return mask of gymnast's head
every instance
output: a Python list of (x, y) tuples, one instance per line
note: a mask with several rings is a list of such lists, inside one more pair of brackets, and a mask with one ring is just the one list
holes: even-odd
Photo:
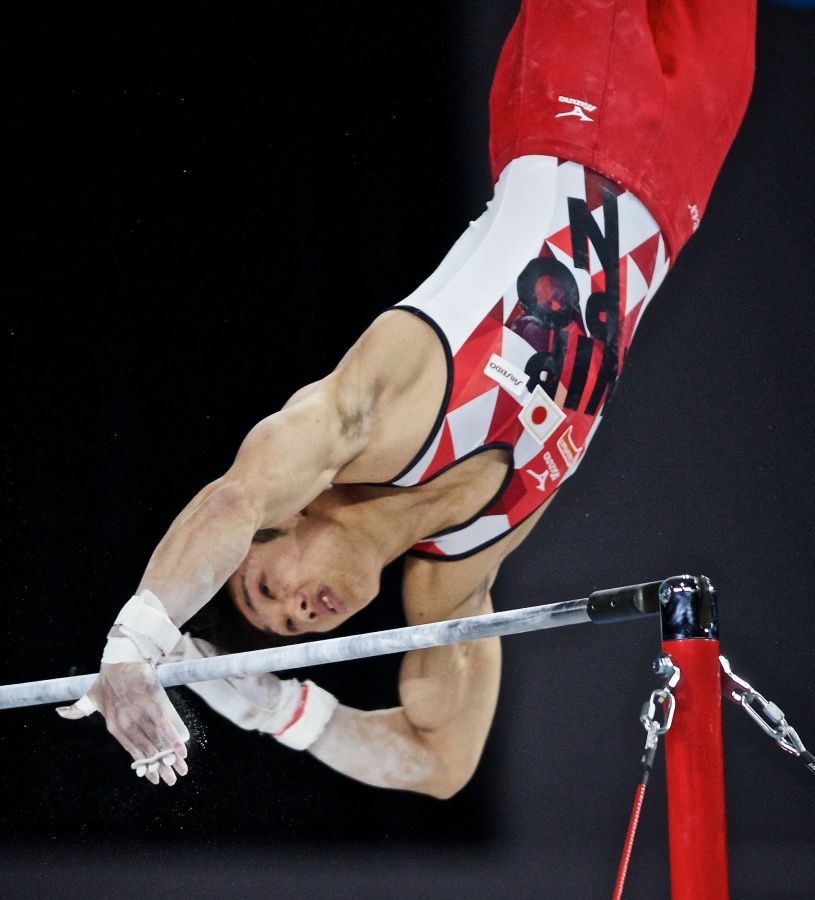
[(290, 637), (302, 634), (327, 632), (337, 627), (370, 603), (378, 593), (382, 568), (387, 561), (378, 550), (376, 541), (367, 541), (343, 514), (337, 490), (319, 496), (308, 507), (277, 527), (262, 530), (255, 535), (248, 554), (238, 569), (227, 581), (227, 589), (236, 608), (251, 625), (271, 635)]

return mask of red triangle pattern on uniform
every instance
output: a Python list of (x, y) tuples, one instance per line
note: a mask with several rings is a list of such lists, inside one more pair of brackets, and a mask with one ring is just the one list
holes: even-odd
[(626, 304), (626, 299), (628, 296), (627, 282), (628, 272), (628, 265), (624, 256), (618, 268), (618, 293), (620, 313), (621, 316), (625, 314)]
[(519, 300), (512, 309), (506, 319), (506, 325), (518, 318), (524, 315), (524, 311)]
[(414, 545), (412, 549), (419, 552), (430, 553), (437, 556), (443, 556), (445, 555), (440, 549), (437, 544), (431, 541), (427, 541), (423, 542), (419, 542)]
[(457, 357), (454, 379), (454, 385), (448, 410), (452, 412), (484, 393), (496, 387), (496, 382), (483, 373), (484, 368), (493, 353), (500, 354), (502, 343), (502, 336), (499, 328), (492, 332), (481, 336), (479, 340), (469, 342), (468, 350), (472, 352), (473, 366), (461, 362)]
[[(623, 318), (620, 324), (618, 340), (618, 346), (622, 349), (623, 355), (627, 351), (633, 334), (633, 331), (639, 317), (641, 308), (644, 302), (644, 299), (638, 302)], [(624, 361), (624, 356), (620, 363), (620, 371), (622, 371), (622, 364)]]
[(503, 325), (503, 297), (500, 297), (488, 315), (491, 318), (499, 325)]
[(569, 258), (573, 259), (573, 252), (571, 236), (571, 227), (567, 225), (559, 231), (546, 239), (546, 243), (554, 246), (566, 253)]
[(455, 357), (453, 386), (449, 408), (451, 412), (478, 396), (495, 387), (495, 382), (483, 373), (492, 353), (500, 354), (502, 347), (503, 324), (502, 320), (503, 304), (502, 299), (475, 330), (472, 337), (464, 344)]
[(528, 494), (528, 490), (521, 476), (517, 470), (504, 492), (488, 510), (487, 513), (491, 515), (506, 515), (521, 501), (524, 495)]
[(658, 232), (629, 253), (630, 256), (639, 269), (648, 285), (652, 282), (658, 251), (659, 235)]
[(489, 428), (484, 443), (491, 443), (497, 441), (504, 441), (514, 446), (523, 430), (523, 426), (518, 418), (519, 408), (519, 400), (503, 389), (499, 390)]
[(455, 451), (450, 427), (447, 419), (445, 419), (442, 429), (442, 433), (439, 444), (435, 453), (433, 459), (425, 471), (422, 479), (425, 480), (442, 468), (455, 460)]

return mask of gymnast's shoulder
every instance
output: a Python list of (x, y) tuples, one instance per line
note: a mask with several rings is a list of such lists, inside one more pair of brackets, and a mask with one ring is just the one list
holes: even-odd
[(348, 382), (364, 384), (367, 391), (375, 397), (400, 393), (414, 385), (426, 375), (433, 382), (446, 382), (447, 368), (445, 351), (433, 327), (420, 317), (402, 308), (396, 307), (381, 313), (352, 346), (339, 363), (333, 376)]
[(338, 474), (337, 482), (384, 482), (393, 477), (406, 465), (421, 446), (434, 425), (446, 392), (448, 370), (445, 352), (433, 329), (418, 317), (400, 310), (389, 310), (378, 317), (352, 346), (332, 373), (320, 382), (297, 393), (289, 403), (296, 402), (314, 390), (325, 391), (332, 399), (345, 431), (362, 436), (361, 452), (347, 469)]

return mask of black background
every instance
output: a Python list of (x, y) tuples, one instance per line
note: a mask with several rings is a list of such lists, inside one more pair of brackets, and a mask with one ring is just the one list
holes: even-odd
[[(133, 591), (149, 555), (175, 514), (200, 487), (227, 468), (244, 433), (301, 385), (327, 373), (378, 311), (405, 296), (426, 277), (489, 197), (486, 101), (494, 65), (518, 3), (461, 1), (404, 5), (328, 4), (283, 10), (276, 4), (8, 4), (3, 7), (4, 170), (3, 361), (5, 365), (3, 683), (94, 670), (111, 617)], [(376, 790), (337, 776), (309, 757), (235, 730), (182, 691), (176, 695), (192, 726), (191, 774), (172, 790), (137, 783), (100, 719), (65, 723), (49, 707), (4, 711), (0, 720), (0, 896), (248, 896), (260, 891), (286, 897), (600, 897), (610, 895), (644, 741), (638, 710), (654, 683), (648, 666), (658, 647), (658, 625), (570, 629), (506, 639), (501, 703), (482, 764), (470, 785), (449, 802)], [(708, 574), (719, 587), (723, 647), (738, 672), (782, 706), (806, 743), (815, 746), (811, 609), (813, 576), (811, 347), (813, 329), (812, 14), (761, 6), (755, 93), (698, 235), (686, 248), (638, 331), (620, 387), (584, 464), (522, 549), (506, 565), (494, 594), (499, 609), (584, 596), (591, 590), (688, 572)], [(799, 762), (778, 750), (739, 710), (724, 709), (733, 897), (815, 897), (813, 779)], [(660, 753), (629, 875), (631, 897), (665, 898), (668, 891), (663, 765)], [(348, 704), (371, 708), (396, 703), (396, 659), (382, 658), (309, 673)], [(386, 577), (382, 596), (346, 630), (373, 630), (401, 624), (397, 568)]]

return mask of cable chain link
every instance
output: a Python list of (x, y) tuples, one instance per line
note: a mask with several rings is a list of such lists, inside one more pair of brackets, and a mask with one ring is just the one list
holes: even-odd
[[(675, 698), (670, 689), (677, 685), (680, 679), (681, 672), (669, 656), (665, 655), (657, 658), (652, 665), (654, 672), (666, 679), (663, 687), (653, 690), (641, 709), (640, 720), (646, 732), (645, 747), (641, 762), (645, 782), (652, 767), (658, 744), (658, 739), (669, 730), (672, 724), (675, 710)], [(663, 722), (657, 718), (657, 704), (667, 703), (667, 709), (663, 708)]]
[[(675, 711), (675, 698), (669, 688), (663, 687), (652, 691), (650, 696), (642, 708), (640, 720), (647, 732), (653, 731), (657, 737), (664, 734), (670, 729)], [(656, 719), (656, 713), (657, 703), (667, 703), (668, 707), (664, 714), (664, 720), (662, 724)]]
[(787, 722), (784, 712), (774, 703), (768, 700), (745, 681), (734, 673), (727, 658), (723, 656), (719, 656), (722, 673), (722, 693), (724, 697), (744, 709), (757, 725), (767, 734), (774, 739), (781, 748), (791, 755), (801, 758), (810, 772), (815, 776), (815, 756), (807, 750), (795, 729)]

